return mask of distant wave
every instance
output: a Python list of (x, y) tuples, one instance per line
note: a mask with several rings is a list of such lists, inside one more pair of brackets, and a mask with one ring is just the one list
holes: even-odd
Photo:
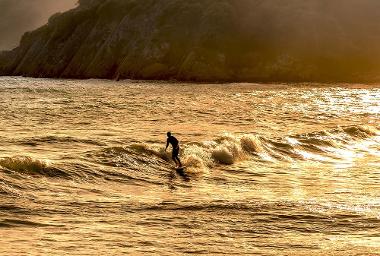
[(8, 227), (6, 228), (15, 227), (25, 226), (28, 227), (34, 227), (49, 226), (39, 223), (25, 220), (13, 219), (6, 219), (0, 221), (0, 227)]
[(49, 144), (60, 143), (77, 143), (95, 145), (101, 146), (105, 145), (104, 143), (97, 141), (89, 139), (83, 139), (67, 136), (45, 136), (41, 137), (25, 138), (23, 139), (16, 142), (16, 143), (35, 146), (39, 144), (43, 144), (45, 143)]

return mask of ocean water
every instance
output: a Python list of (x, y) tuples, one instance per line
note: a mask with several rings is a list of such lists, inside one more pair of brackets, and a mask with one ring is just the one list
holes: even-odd
[[(0, 255), (179, 255), (185, 254), (268, 255), (380, 255), (380, 85), (266, 84), (190, 84), (166, 82), (37, 79), (3, 76), (0, 80)], [(181, 158), (187, 167), (185, 173), (176, 173), (170, 160), (170, 150), (164, 151), (167, 131), (171, 131), (181, 142)]]

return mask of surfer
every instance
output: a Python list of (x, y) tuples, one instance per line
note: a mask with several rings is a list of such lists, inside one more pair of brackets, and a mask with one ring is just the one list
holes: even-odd
[(165, 150), (166, 151), (169, 145), (170, 144), (171, 144), (173, 149), (172, 150), (172, 158), (175, 163), (176, 163), (177, 167), (182, 167), (182, 164), (178, 156), (180, 151), (179, 142), (175, 137), (171, 135), (171, 132), (168, 132), (167, 135), (168, 139), (167, 140), (167, 144)]

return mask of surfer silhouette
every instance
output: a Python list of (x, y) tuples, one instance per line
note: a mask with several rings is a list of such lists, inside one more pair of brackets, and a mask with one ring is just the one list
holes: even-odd
[(167, 142), (165, 150), (166, 151), (170, 143), (172, 146), (172, 158), (175, 163), (176, 163), (177, 167), (182, 167), (182, 164), (178, 156), (180, 151), (179, 142), (175, 137), (171, 135), (171, 132), (168, 132), (167, 135)]

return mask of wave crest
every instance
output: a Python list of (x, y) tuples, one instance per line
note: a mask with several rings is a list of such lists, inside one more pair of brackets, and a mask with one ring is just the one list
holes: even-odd
[[(365, 126), (350, 126), (324, 131), (320, 131), (281, 138), (267, 138), (260, 136), (249, 134), (238, 136), (227, 133), (211, 141), (207, 141), (182, 145), (180, 155), (183, 164), (186, 165), (191, 172), (197, 173), (207, 172), (209, 169), (218, 164), (225, 165), (231, 165), (240, 161), (256, 159), (259, 161), (297, 161), (301, 160), (314, 161), (334, 161), (344, 157), (338, 154), (344, 150), (352, 150), (352, 144), (357, 143), (357, 140), (362, 140), (369, 139), (380, 134), (376, 128)], [(167, 163), (172, 161), (170, 152), (166, 152), (161, 145), (150, 145), (142, 143), (143, 144), (134, 144), (125, 148), (121, 148), (119, 153), (127, 155), (131, 157), (130, 161), (135, 161), (136, 157), (145, 156), (146, 161), (151, 158), (156, 158), (161, 160), (155, 164), (168, 166)]]
[[(187, 168), (187, 173), (194, 176), (208, 174), (211, 169), (219, 165), (231, 165), (241, 161), (273, 162), (282, 161), (316, 161), (328, 163), (333, 163), (351, 160), (357, 150), (361, 152), (366, 150), (371, 154), (371, 148), (374, 144), (376, 155), (380, 139), (380, 133), (376, 128), (364, 126), (350, 126), (348, 127), (340, 127), (326, 131), (320, 131), (277, 138), (269, 138), (251, 134), (241, 135), (225, 134), (211, 141), (197, 142), (182, 144), (180, 155), (182, 162)], [(0, 159), (0, 183), (0, 194), (18, 194), (17, 180), (22, 180), (25, 176), (37, 177), (42, 176), (54, 178), (72, 179), (87, 182), (91, 180), (109, 180), (134, 183), (147, 182), (158, 184), (165, 183), (165, 175), (172, 170), (173, 163), (171, 159), (171, 151), (165, 151), (163, 144), (134, 143), (123, 147), (107, 147), (100, 150), (87, 152), (80, 161), (56, 163), (52, 165), (48, 162), (24, 156), (9, 157)], [(26, 182), (22, 182), (20, 186), (24, 186)]]
[(64, 172), (56, 168), (49, 166), (46, 162), (29, 157), (25, 156), (18, 156), (16, 157), (9, 157), (0, 159), (0, 166), (10, 171), (23, 174), (32, 175), (38, 175), (52, 177), (56, 177), (69, 176)]

